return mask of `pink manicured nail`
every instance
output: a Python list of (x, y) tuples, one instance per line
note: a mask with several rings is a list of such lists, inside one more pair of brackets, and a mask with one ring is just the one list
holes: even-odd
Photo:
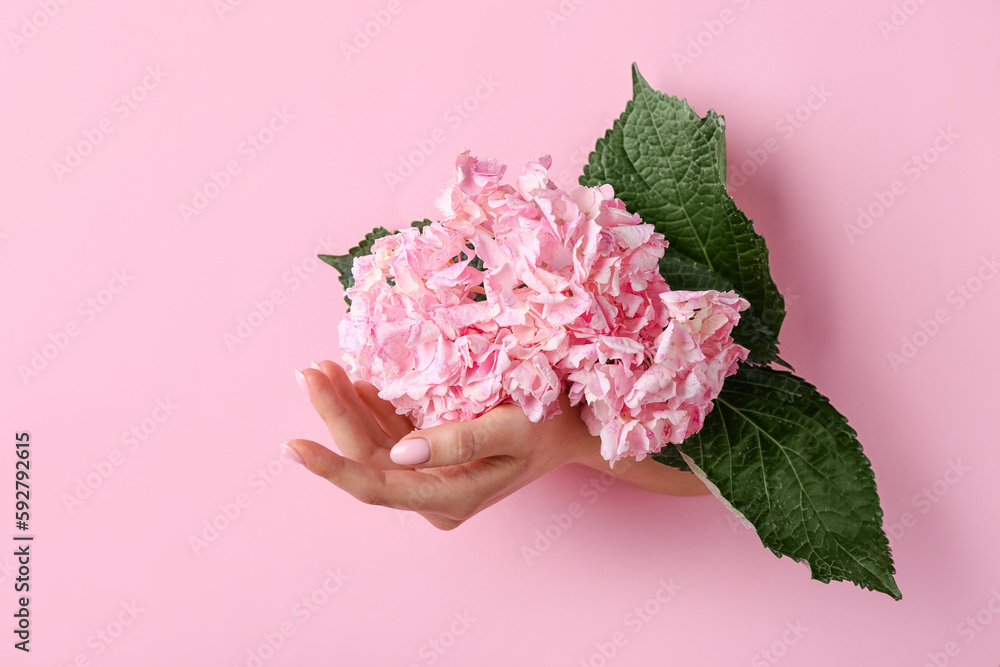
[(323, 370), (317, 361), (312, 361), (311, 364), (312, 368), (322, 371)]
[(429, 460), (430, 456), (429, 442), (423, 438), (411, 438), (400, 441), (390, 450), (390, 459), (395, 463), (402, 465), (415, 465), (423, 463)]
[(286, 443), (280, 443), (279, 447), (284, 454), (292, 461), (303, 466), (305, 465), (305, 461), (301, 455), (296, 450), (292, 448)]
[(310, 394), (310, 391), (308, 383), (303, 373), (296, 369), (295, 374), (296, 379), (300, 387), (308, 394)]

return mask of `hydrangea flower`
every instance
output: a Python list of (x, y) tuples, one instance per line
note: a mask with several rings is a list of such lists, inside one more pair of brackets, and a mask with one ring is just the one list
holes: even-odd
[(476, 417), (502, 403), (517, 403), (534, 422), (557, 415), (559, 395), (567, 391), (572, 405), (582, 404), (582, 416), (592, 434), (601, 436), (601, 455), (612, 464), (623, 456), (646, 457), (668, 442), (678, 444), (701, 427), (725, 379), (749, 353), (730, 336), (748, 302), (732, 292), (670, 290), (657, 268), (668, 242), (648, 224), (626, 210), (609, 185), (562, 190), (548, 178), (549, 156), (528, 163), (515, 184), (501, 184), (506, 167), (494, 159), (479, 160), (466, 152), (457, 157), (455, 175), (435, 200), (443, 219), (419, 229), (411, 228), (375, 240), (371, 254), (357, 258), (353, 266), (352, 309), (340, 325), (340, 341), (349, 375), (375, 384), (381, 395), (421, 428)]

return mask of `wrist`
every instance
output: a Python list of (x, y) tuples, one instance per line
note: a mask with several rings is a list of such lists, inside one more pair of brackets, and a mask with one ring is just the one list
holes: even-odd
[(648, 456), (639, 461), (632, 457), (626, 457), (618, 460), (612, 468), (609, 462), (602, 457), (598, 446), (581, 453), (575, 462), (600, 472), (609, 474), (617, 479), (646, 490), (667, 495), (690, 496), (707, 494), (709, 490), (701, 480), (691, 472), (684, 471), (659, 462)]

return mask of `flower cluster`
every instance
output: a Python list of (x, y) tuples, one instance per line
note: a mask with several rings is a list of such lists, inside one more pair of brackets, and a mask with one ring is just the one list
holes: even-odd
[(371, 254), (354, 259), (351, 310), (340, 326), (340, 341), (350, 376), (370, 382), (419, 428), (476, 417), (501, 403), (516, 402), (533, 422), (558, 414), (558, 397), (567, 390), (572, 405), (583, 403), (582, 415), (592, 434), (601, 436), (603, 457), (612, 463), (625, 455), (640, 459), (669, 442), (678, 444), (700, 428), (725, 379), (748, 354), (729, 335), (749, 303), (734, 293), (670, 291), (657, 268), (668, 242), (636, 215), (628, 213), (609, 185), (561, 190), (548, 178), (549, 156), (530, 163), (514, 185), (500, 183), (506, 167), (493, 159), (479, 160), (466, 152), (457, 157), (455, 177), (443, 188), (436, 202), (443, 218), (420, 229), (410, 228), (374, 241)]

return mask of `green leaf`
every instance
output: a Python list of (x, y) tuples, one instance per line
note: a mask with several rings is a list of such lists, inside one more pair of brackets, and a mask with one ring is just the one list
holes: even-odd
[[(354, 280), (352, 272), (353, 263), (355, 258), (371, 254), (371, 247), (376, 239), (393, 234), (399, 231), (391, 232), (381, 226), (368, 233), (358, 245), (352, 248), (344, 255), (330, 255), (322, 254), (316, 255), (319, 259), (332, 266), (340, 272), (339, 280), (344, 287), (345, 291), (354, 285)], [(431, 219), (425, 219), (412, 222), (410, 226), (421, 230), (432, 223)], [(349, 310), (351, 302), (346, 293), (344, 298)]]
[(651, 455), (653, 459), (661, 463), (690, 473), (691, 469), (686, 462), (675, 445), (668, 443), (657, 452)]
[[(382, 227), (378, 227), (368, 233), (358, 245), (352, 248), (344, 255), (332, 255), (318, 254), (318, 258), (337, 269), (340, 273), (339, 279), (345, 291), (354, 285), (352, 270), (354, 258), (371, 254), (371, 247), (375, 240), (393, 233)], [(348, 305), (349, 310), (351, 302), (345, 293), (345, 301)]]
[[(732, 283), (705, 266), (679, 255), (668, 247), (666, 252), (659, 262), (659, 270), (668, 285), (675, 290), (703, 290), (736, 291)], [(741, 313), (739, 325), (733, 330), (733, 337), (735, 341), (749, 350), (748, 363), (767, 365), (773, 360), (792, 370), (792, 366), (777, 356), (777, 341), (773, 331), (764, 324), (752, 306), (747, 310)]]
[(833, 579), (846, 580), (900, 599), (891, 552), (882, 527), (882, 512), (871, 465), (847, 420), (812, 385), (788, 372), (743, 364), (735, 375), (728, 378), (702, 429), (677, 447), (690, 467), (733, 512), (744, 519), (773, 553), (808, 563), (812, 578), (827, 583)]
[(713, 272), (751, 303), (758, 322), (768, 324), (748, 337), (753, 341), (754, 362), (764, 364), (776, 358), (778, 336), (784, 316), (784, 300), (770, 276), (766, 241), (755, 232), (752, 222), (738, 209), (726, 189), (726, 170), (724, 120), (713, 111), (700, 118), (686, 102), (652, 89), (633, 64), (633, 99), (603, 138), (599, 139), (580, 180), (581, 185), (594, 186), (609, 183), (630, 212), (637, 213), (667, 238), (673, 256), (686, 259)]

